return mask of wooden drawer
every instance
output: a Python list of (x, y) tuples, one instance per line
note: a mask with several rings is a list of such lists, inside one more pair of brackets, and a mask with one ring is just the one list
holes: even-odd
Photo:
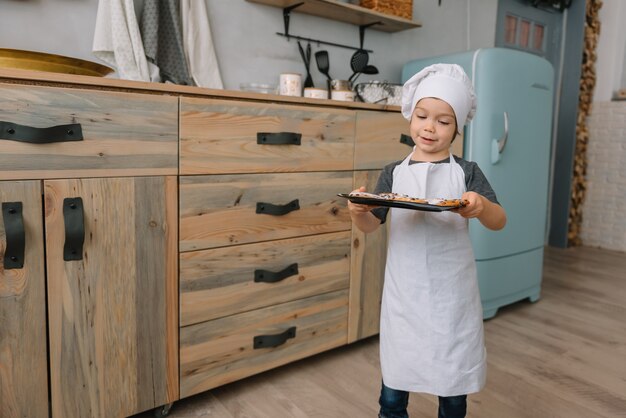
[(350, 263), (350, 231), (316, 235), (307, 237), (184, 253), (180, 257), (180, 275), (181, 327), (213, 319), (349, 287)]
[(380, 169), (390, 163), (404, 158), (411, 152), (412, 148), (401, 140), (403, 134), (409, 136), (409, 123), (400, 113), (392, 112), (366, 111), (357, 111), (356, 126), (355, 160), (354, 165), (356, 170)]
[[(355, 122), (354, 112), (349, 110), (271, 104), (188, 98), (181, 98), (181, 143), (180, 166), (181, 174), (204, 174), (353, 170), (353, 159)], [(265, 142), (258, 143), (257, 133), (278, 133), (283, 132), (301, 134), (300, 145), (286, 144), (270, 144), (275, 138), (266, 138)]]
[[(410, 137), (409, 123), (400, 113), (375, 111), (358, 111), (356, 121), (355, 148), (355, 157), (354, 166), (355, 170), (364, 170), (381, 169), (388, 164), (403, 159), (412, 151), (413, 141)], [(452, 144), (452, 154), (463, 157), (463, 137), (459, 134)]]
[[(189, 396), (326, 350), (346, 344), (347, 334), (348, 290), (346, 289), (261, 309), (181, 328), (180, 339), (181, 398)], [(255, 337), (282, 334), (295, 326), (295, 336), (285, 340), (283, 344), (274, 347), (254, 348)], [(264, 341), (261, 347), (269, 345), (270, 341)]]
[[(45, 128), (58, 125), (81, 124), (83, 141), (44, 143), (37, 144), (4, 139), (0, 140), (0, 179), (13, 179), (71, 178), (89, 176), (105, 177), (131, 175), (177, 175), (178, 158), (178, 97), (121, 93), (35, 86), (0, 84), (0, 121), (36, 128)], [(16, 136), (21, 136), (18, 126)], [(0, 137), (7, 138), (6, 131)]]
[[(345, 199), (337, 197), (337, 193), (352, 189), (352, 172), (329, 172), (325, 173), (304, 173), (237, 175), (185, 176), (180, 178), (180, 251), (187, 251), (324, 233), (351, 230), (351, 223)], [(288, 205), (296, 200), (299, 208), (281, 216), (268, 214), (272, 205)]]

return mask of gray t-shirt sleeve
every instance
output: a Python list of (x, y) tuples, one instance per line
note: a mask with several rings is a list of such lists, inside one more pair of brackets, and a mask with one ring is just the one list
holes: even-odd
[[(459, 164), (463, 171), (465, 176), (466, 191), (473, 191), (485, 197), (493, 203), (499, 204), (495, 193), (483, 172), (475, 162), (471, 162), (455, 156), (455, 161)], [(393, 184), (393, 172), (396, 166), (403, 161), (396, 161), (384, 167), (379, 177), (374, 193), (387, 193), (392, 192)], [(389, 208), (385, 207), (380, 207), (372, 210), (372, 212), (383, 224), (386, 220)], [(436, 163), (449, 163), (449, 158)], [(411, 161), (410, 164), (419, 163)]]
[(461, 167), (465, 174), (466, 190), (475, 192), (483, 196), (494, 203), (499, 204), (495, 192), (477, 163), (468, 161), (455, 156), (455, 160)]

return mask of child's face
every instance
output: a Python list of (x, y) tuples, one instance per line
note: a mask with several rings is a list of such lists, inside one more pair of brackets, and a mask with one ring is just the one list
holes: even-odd
[(418, 102), (411, 118), (410, 127), (410, 134), (416, 145), (418, 153), (416, 157), (423, 158), (427, 161), (435, 161), (449, 157), (449, 148), (457, 130), (455, 114), (453, 110), (449, 104), (442, 100), (434, 98), (423, 98)]

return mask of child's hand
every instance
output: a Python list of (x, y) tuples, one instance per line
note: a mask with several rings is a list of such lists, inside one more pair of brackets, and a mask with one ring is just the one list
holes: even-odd
[(454, 210), (453, 211), (459, 214), (465, 218), (476, 218), (480, 216), (483, 212), (485, 208), (484, 197), (479, 194), (475, 192), (466, 192), (462, 195), (462, 199), (469, 201), (465, 206)]
[[(348, 201), (348, 208), (351, 216), (359, 216), (368, 213), (377, 206), (374, 206), (362, 204), (358, 204)], [(362, 185), (361, 187), (352, 191), (351, 193), (360, 192), (365, 192), (366, 188)]]
[(492, 202), (483, 196), (475, 192), (467, 192), (463, 194), (462, 199), (466, 199), (469, 203), (464, 207), (452, 210), (465, 218), (478, 218), (481, 224), (491, 230), (497, 231), (505, 227), (507, 221), (504, 209), (498, 204)]

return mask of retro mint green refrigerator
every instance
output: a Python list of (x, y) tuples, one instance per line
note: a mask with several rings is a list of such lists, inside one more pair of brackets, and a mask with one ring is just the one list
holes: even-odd
[(465, 127), (464, 159), (477, 162), (496, 192), (498, 199), (507, 212), (507, 225), (502, 231), (489, 231), (476, 220), (471, 220), (469, 228), (477, 265), (478, 278), (485, 319), (495, 316), (500, 307), (525, 299), (535, 302), (540, 298), (549, 188), (554, 74), (552, 66), (547, 60), (529, 53), (503, 48), (488, 48), (467, 52), (411, 61), (403, 67), (402, 78), (403, 82), (424, 67), (439, 62), (460, 64), (474, 83), (478, 104), (475, 119)]

